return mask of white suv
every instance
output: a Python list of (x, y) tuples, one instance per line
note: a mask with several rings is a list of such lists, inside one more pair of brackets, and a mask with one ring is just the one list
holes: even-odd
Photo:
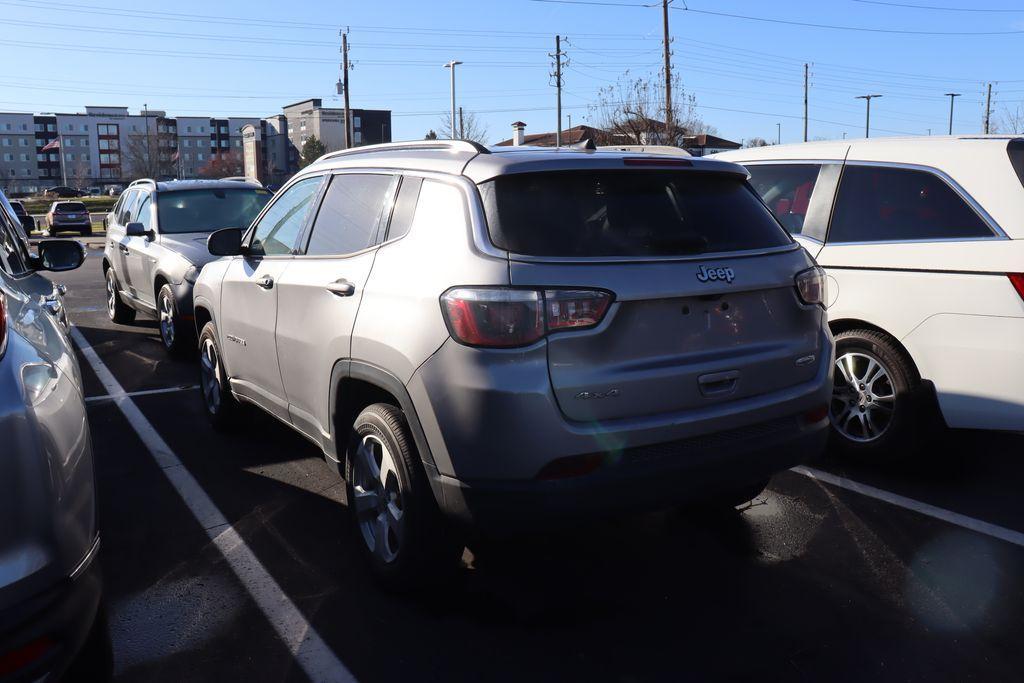
[(911, 452), (929, 430), (923, 419), (935, 404), (949, 427), (1024, 431), (1024, 139), (1004, 136), (962, 136), (840, 141), (744, 149), (715, 156), (747, 165), (752, 184), (781, 221), (829, 273), (829, 319), (837, 344), (837, 368), (832, 408), (833, 429), (848, 452), (892, 457)]

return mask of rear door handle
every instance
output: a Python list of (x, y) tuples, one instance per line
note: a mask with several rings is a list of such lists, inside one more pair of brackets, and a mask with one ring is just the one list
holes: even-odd
[(273, 278), (269, 276), (264, 276), (264, 277), (256, 281), (256, 284), (262, 288), (268, 290), (273, 288), (274, 282)]
[(740, 372), (736, 370), (728, 371), (703, 375), (698, 378), (701, 393), (706, 397), (718, 397), (731, 394), (736, 389), (740, 375)]
[(338, 296), (345, 297), (352, 296), (355, 292), (356, 289), (354, 284), (344, 279), (340, 279), (330, 283), (326, 286), (327, 290)]

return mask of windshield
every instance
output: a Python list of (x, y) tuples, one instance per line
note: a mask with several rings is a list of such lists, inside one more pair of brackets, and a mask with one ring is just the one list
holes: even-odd
[(261, 188), (241, 188), (237, 189), (208, 189), (186, 190), (161, 193), (158, 200), (158, 223), (161, 234), (201, 232), (209, 232), (228, 227), (246, 228), (259, 213), (272, 195), (269, 191)]
[(672, 256), (774, 247), (788, 244), (791, 240), (742, 177), (728, 174), (687, 171), (566, 171), (505, 175), (480, 185), (493, 244), (516, 254), (559, 257)]

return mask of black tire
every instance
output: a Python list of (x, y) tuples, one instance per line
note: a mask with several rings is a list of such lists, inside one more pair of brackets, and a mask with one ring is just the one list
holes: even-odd
[[(368, 406), (360, 413), (352, 426), (345, 466), (347, 501), (356, 543), (364, 560), (374, 576), (385, 588), (396, 591), (405, 591), (436, 582), (457, 568), (464, 546), (440, 512), (421, 464), (403, 412), (393, 405), (379, 403)], [(385, 544), (375, 543), (372, 530), (375, 523), (382, 526)], [(379, 474), (375, 479), (366, 465), (356, 463), (363, 458), (372, 458)], [(378, 444), (387, 449), (387, 453), (375, 450)], [(357, 498), (366, 501), (368, 507), (357, 504)], [(401, 513), (396, 521), (394, 509)]]
[[(238, 417), (241, 407), (229, 388), (228, 379), (221, 360), (222, 356), (213, 322), (208, 322), (201, 331), (198, 342), (200, 380), (199, 384), (200, 396), (207, 416), (212, 426), (219, 431), (230, 431), (238, 424)], [(210, 384), (210, 379), (215, 379), (214, 384)]]
[(107, 306), (108, 318), (113, 322), (119, 324), (129, 324), (135, 321), (137, 311), (123, 302), (120, 296), (120, 287), (116, 275), (112, 266), (107, 269), (105, 275), (107, 286)]
[[(834, 388), (830, 409), (832, 426), (830, 442), (842, 455), (862, 460), (895, 462), (912, 458), (920, 447), (920, 435), (916, 425), (928, 410), (921, 398), (921, 380), (913, 363), (893, 339), (884, 333), (866, 329), (854, 329), (836, 335), (836, 362)], [(872, 363), (876, 363), (880, 369), (874, 378), (862, 376), (871, 373)], [(857, 375), (864, 379), (872, 379), (873, 384), (860, 382)]]
[(160, 337), (166, 351), (174, 357), (184, 357), (196, 350), (196, 341), (192, 326), (182, 319), (178, 312), (173, 291), (169, 285), (165, 284), (158, 291), (156, 299)]

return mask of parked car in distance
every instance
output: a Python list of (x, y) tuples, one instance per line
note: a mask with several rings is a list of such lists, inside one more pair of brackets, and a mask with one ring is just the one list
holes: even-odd
[(257, 182), (244, 180), (189, 180), (160, 182), (144, 179), (131, 183), (106, 218), (107, 233), (102, 266), (107, 288), (108, 315), (113, 322), (125, 324), (134, 321), (137, 311), (154, 314), (159, 318), (161, 339), (167, 351), (176, 354), (194, 351), (195, 339), (192, 312), (192, 286), (204, 264), (213, 259), (206, 247), (208, 233), (225, 227), (248, 226), (272, 195)]
[(746, 164), (753, 184), (780, 220), (829, 273), (830, 324), (836, 336), (837, 363), (831, 413), (837, 440), (851, 454), (895, 459), (912, 453), (944, 421), (948, 427), (1024, 431), (1024, 257), (1024, 138), (994, 135), (871, 139), (763, 147), (724, 153), (714, 157)]
[(107, 680), (111, 672), (110, 645), (101, 603), (102, 593), (98, 557), (99, 539), (90, 434), (78, 364), (66, 332), (67, 320), (62, 301), (62, 288), (41, 275), (42, 271), (64, 271), (78, 267), (86, 256), (82, 246), (71, 240), (42, 240), (35, 255), (5, 211), (0, 211), (0, 433), (4, 442), (0, 464), (0, 606), (0, 676), (6, 681)]
[(45, 228), (44, 235), (55, 235), (59, 233), (72, 231), (77, 232), (82, 236), (88, 236), (92, 233), (91, 219), (88, 209), (84, 203), (77, 201), (57, 201), (52, 204), (44, 219)]
[(86, 196), (87, 193), (79, 189), (66, 186), (55, 186), (44, 190), (44, 195), (49, 197), (53, 196), (63, 198), (70, 198)]
[(833, 358), (823, 303), (824, 276), (753, 193), (740, 166), (712, 161), (645, 154), (520, 147), (490, 149), (470, 142), (420, 142), (374, 146), (328, 154), (295, 175), (247, 230), (227, 229), (209, 236), (210, 252), (229, 257), (206, 264), (195, 286), (201, 392), (213, 426), (229, 426), (241, 401), (258, 405), (312, 440), (347, 480), (349, 509), (361, 552), (378, 578), (401, 586), (458, 560), (462, 547), (452, 523), (494, 530), (559, 522), (624, 509), (665, 507), (694, 500), (732, 507), (757, 496), (773, 473), (817, 454), (825, 446)]
[(102, 192), (101, 188), (97, 186), (90, 186), (87, 190), (88, 196), (101, 196)]
[(115, 197), (119, 196), (124, 190), (123, 186), (119, 185), (111, 185), (106, 188), (105, 192), (108, 196)]
[(10, 204), (18, 218), (20, 223), (26, 234), (30, 234), (36, 230), (36, 223), (34, 217), (27, 213), (22, 202), (14, 199)]

